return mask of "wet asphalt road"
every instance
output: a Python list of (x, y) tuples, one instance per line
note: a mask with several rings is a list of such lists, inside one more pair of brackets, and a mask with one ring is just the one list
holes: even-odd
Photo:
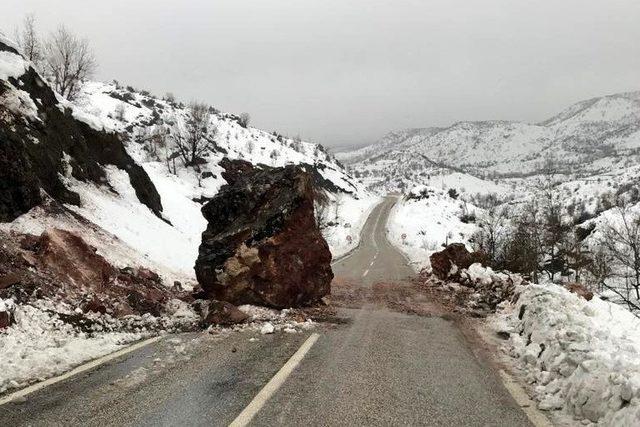
[[(392, 312), (370, 304), (361, 309), (341, 310), (341, 315), (350, 322), (346, 328), (324, 333), (298, 368), (254, 420), (253, 425), (262, 426), (286, 425), (357, 426), (385, 426), (416, 425), (439, 426), (530, 426), (527, 417), (513, 400), (489, 366), (475, 357), (461, 333), (452, 322), (436, 317), (423, 317)], [(395, 197), (388, 197), (373, 210), (363, 230), (361, 246), (349, 256), (339, 261), (333, 266), (336, 276), (371, 284), (381, 281), (390, 282), (399, 281), (414, 274), (403, 256), (386, 240), (386, 227), (388, 216), (396, 201)]]
[[(402, 425), (461, 426), (524, 426), (530, 424), (490, 368), (475, 356), (454, 324), (438, 317), (422, 317), (391, 312), (372, 305), (359, 309), (339, 310), (339, 326), (318, 326), (320, 337), (297, 368), (254, 419), (251, 425), (262, 426), (287, 425), (349, 426)], [(88, 372), (48, 387), (29, 396), (25, 402), (0, 405), (0, 426), (223, 426), (232, 421), (307, 338), (310, 333), (261, 335), (252, 331), (219, 336), (191, 334), (169, 337)], [(387, 242), (385, 235), (386, 221), (395, 199), (389, 198), (374, 209), (365, 226), (360, 248), (333, 265), (336, 275), (372, 284), (378, 281), (397, 281), (412, 274), (402, 255)]]

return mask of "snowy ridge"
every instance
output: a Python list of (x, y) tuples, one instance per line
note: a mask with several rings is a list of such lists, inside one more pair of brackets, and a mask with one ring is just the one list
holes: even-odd
[[(393, 180), (396, 176), (405, 176), (415, 184), (427, 184), (420, 177), (421, 173), (433, 173), (433, 164), (486, 179), (497, 176), (508, 177), (533, 175), (539, 172), (551, 158), (562, 172), (590, 174), (601, 173), (622, 161), (640, 164), (640, 92), (628, 92), (588, 100), (575, 104), (550, 119), (537, 124), (503, 121), (458, 122), (446, 128), (428, 128), (392, 133), (376, 143), (352, 152), (340, 154), (340, 158), (349, 164), (354, 173), (365, 174), (376, 177), (377, 181)], [(397, 162), (399, 158), (411, 159), (422, 155), (431, 160), (420, 167), (415, 162), (397, 165), (393, 170), (387, 167), (388, 163)]]

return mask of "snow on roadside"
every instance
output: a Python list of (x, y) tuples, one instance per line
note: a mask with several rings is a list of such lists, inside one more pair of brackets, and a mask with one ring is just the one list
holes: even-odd
[(457, 242), (468, 243), (469, 239), (476, 230), (476, 226), (473, 222), (464, 223), (461, 219), (465, 213), (474, 215), (478, 209), (472, 205), (450, 197), (445, 191), (426, 186), (416, 186), (394, 206), (390, 214), (388, 225), (388, 240), (408, 257), (414, 269), (419, 270), (429, 264), (429, 255), (441, 249), (444, 244)]
[(2, 365), (0, 372), (0, 393), (15, 388), (23, 387), (31, 383), (61, 374), (79, 364), (117, 350), (129, 343), (143, 338), (147, 335), (142, 332), (115, 332), (92, 334), (80, 331), (62, 320), (48, 308), (29, 305), (16, 305), (15, 310), (15, 324), (4, 330), (0, 330), (0, 358)]
[(0, 394), (12, 389), (19, 388), (63, 373), (78, 365), (121, 349), (133, 342), (161, 333), (193, 329), (200, 319), (190, 306), (184, 302), (176, 299), (169, 301), (162, 316), (156, 317), (149, 314), (127, 316), (117, 319), (106, 314), (86, 313), (66, 303), (42, 299), (23, 304), (13, 304), (12, 300), (0, 300), (0, 309), (4, 306), (12, 306), (15, 323), (0, 331), (0, 359), (3, 363), (0, 373)]
[(527, 382), (531, 384), (540, 408), (546, 410), (560, 410), (578, 420), (610, 426), (631, 426), (640, 424), (640, 320), (624, 308), (595, 297), (589, 302), (556, 284), (518, 286), (519, 299), (513, 304), (505, 302), (491, 322), (494, 329), (509, 333), (509, 339), (505, 346), (505, 350), (525, 373)]
[(362, 229), (369, 215), (373, 209), (380, 201), (380, 197), (363, 191), (360, 198), (356, 198), (351, 195), (338, 193), (337, 195), (329, 194), (330, 201), (330, 205), (327, 209), (327, 219), (333, 224), (323, 229), (323, 235), (329, 246), (334, 259), (344, 255), (358, 246)]

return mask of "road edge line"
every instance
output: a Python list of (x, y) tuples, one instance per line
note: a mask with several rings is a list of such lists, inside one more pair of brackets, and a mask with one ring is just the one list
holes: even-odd
[(69, 378), (80, 373), (87, 371), (103, 364), (124, 355), (158, 341), (163, 337), (156, 336), (134, 344), (120, 350), (108, 354), (76, 367), (62, 374), (31, 385), (8, 395), (4, 397), (0, 398), (0, 406), (1, 406), (33, 393), (44, 388)]
[(505, 388), (513, 398), (521, 409), (532, 423), (536, 427), (553, 427), (553, 424), (549, 420), (537, 407), (535, 403), (528, 395), (515, 379), (508, 373), (504, 370), (500, 369), (499, 372), (500, 378)]
[(243, 427), (249, 424), (255, 416), (272, 396), (282, 385), (293, 371), (299, 364), (318, 339), (320, 335), (314, 332), (299, 348), (282, 367), (260, 391), (238, 416), (229, 424), (229, 427)]

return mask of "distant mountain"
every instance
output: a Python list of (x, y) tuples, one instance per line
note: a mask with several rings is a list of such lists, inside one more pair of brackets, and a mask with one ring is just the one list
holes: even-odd
[(575, 104), (550, 119), (537, 124), (503, 121), (459, 122), (445, 128), (410, 129), (389, 134), (376, 143), (348, 153), (341, 153), (339, 158), (360, 175), (377, 176), (380, 183), (404, 177), (409, 179), (442, 168), (482, 177), (509, 176), (524, 176), (539, 173), (551, 160), (559, 172), (588, 175), (605, 172), (615, 165), (627, 165), (640, 163), (640, 92), (629, 92), (592, 99)]

